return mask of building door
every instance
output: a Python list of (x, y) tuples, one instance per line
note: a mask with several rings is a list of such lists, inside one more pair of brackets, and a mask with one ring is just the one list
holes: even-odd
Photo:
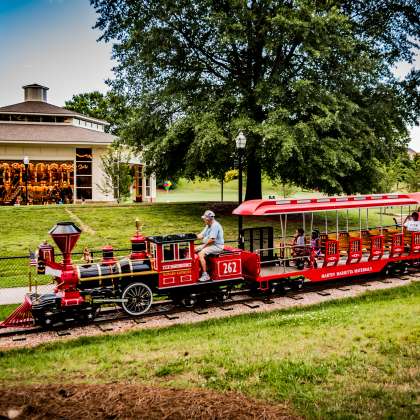
[(135, 165), (135, 175), (134, 179), (135, 197), (135, 202), (142, 202), (143, 200), (143, 165)]
[(76, 151), (76, 199), (84, 201), (85, 200), (92, 200), (92, 148), (77, 148)]

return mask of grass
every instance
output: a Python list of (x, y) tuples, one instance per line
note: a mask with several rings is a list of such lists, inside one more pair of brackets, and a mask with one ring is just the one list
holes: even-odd
[(161, 329), (145, 330), (122, 335), (84, 338), (62, 343), (45, 344), (35, 349), (24, 349), (0, 352), (0, 383), (4, 386), (40, 383), (62, 383), (64, 377), (67, 383), (104, 383), (117, 381), (135, 383), (144, 383), (178, 387), (204, 387), (221, 391), (232, 390), (265, 400), (289, 402), (298, 413), (307, 418), (418, 418), (420, 394), (419, 345), (420, 283), (385, 291), (370, 292), (360, 297), (328, 302), (320, 305), (261, 314), (253, 314)]
[(20, 304), (9, 304), (7, 305), (0, 305), (0, 321), (1, 321), (7, 318), (19, 305)]
[[(157, 202), (186, 202), (221, 201), (221, 185), (219, 181), (213, 180), (208, 180), (188, 181), (184, 179), (179, 179), (176, 189), (167, 192), (161, 189), (157, 189)], [(223, 184), (223, 200), (227, 202), (237, 202), (238, 198), (238, 180), (234, 180)], [(275, 185), (267, 179), (263, 179), (262, 184), (263, 197), (266, 198), (273, 195), (279, 198), (283, 197), (280, 185)], [(293, 196), (297, 195), (302, 196), (311, 196), (315, 195), (312, 191), (302, 190), (296, 187), (287, 187), (287, 193)], [(243, 185), (243, 195), (245, 198), (246, 184), (246, 179), (244, 179)]]

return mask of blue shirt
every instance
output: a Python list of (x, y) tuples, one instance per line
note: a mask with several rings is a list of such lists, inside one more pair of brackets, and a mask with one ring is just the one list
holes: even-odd
[(214, 245), (218, 246), (223, 247), (224, 243), (224, 236), (223, 229), (219, 222), (215, 220), (213, 220), (212, 224), (205, 227), (201, 233), (203, 236), (203, 243), (207, 243), (209, 239), (214, 239)]

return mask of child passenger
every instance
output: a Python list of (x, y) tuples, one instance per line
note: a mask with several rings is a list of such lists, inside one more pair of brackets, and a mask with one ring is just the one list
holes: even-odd
[(305, 245), (304, 231), (302, 228), (298, 228), (295, 233), (295, 234), (293, 242), (293, 256), (300, 256), (304, 255)]
[(321, 253), (320, 240), (319, 235), (319, 231), (317, 230), (315, 230), (312, 232), (310, 244), (311, 248), (314, 252), (315, 256), (319, 256)]

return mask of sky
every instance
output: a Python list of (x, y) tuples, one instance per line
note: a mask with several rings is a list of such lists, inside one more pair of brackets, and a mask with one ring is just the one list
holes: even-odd
[[(23, 102), (23, 84), (38, 83), (49, 87), (48, 102), (61, 106), (75, 94), (97, 90), (105, 93), (108, 89), (104, 81), (113, 77), (112, 68), (115, 63), (111, 60), (111, 44), (96, 42), (101, 32), (92, 28), (96, 21), (95, 11), (88, 0), (0, 0), (0, 106)], [(411, 130), (411, 147), (420, 153), (420, 126)], [(395, 69), (396, 76), (403, 77), (413, 65), (402, 63)], [(415, 67), (420, 69), (420, 57), (417, 53)]]

